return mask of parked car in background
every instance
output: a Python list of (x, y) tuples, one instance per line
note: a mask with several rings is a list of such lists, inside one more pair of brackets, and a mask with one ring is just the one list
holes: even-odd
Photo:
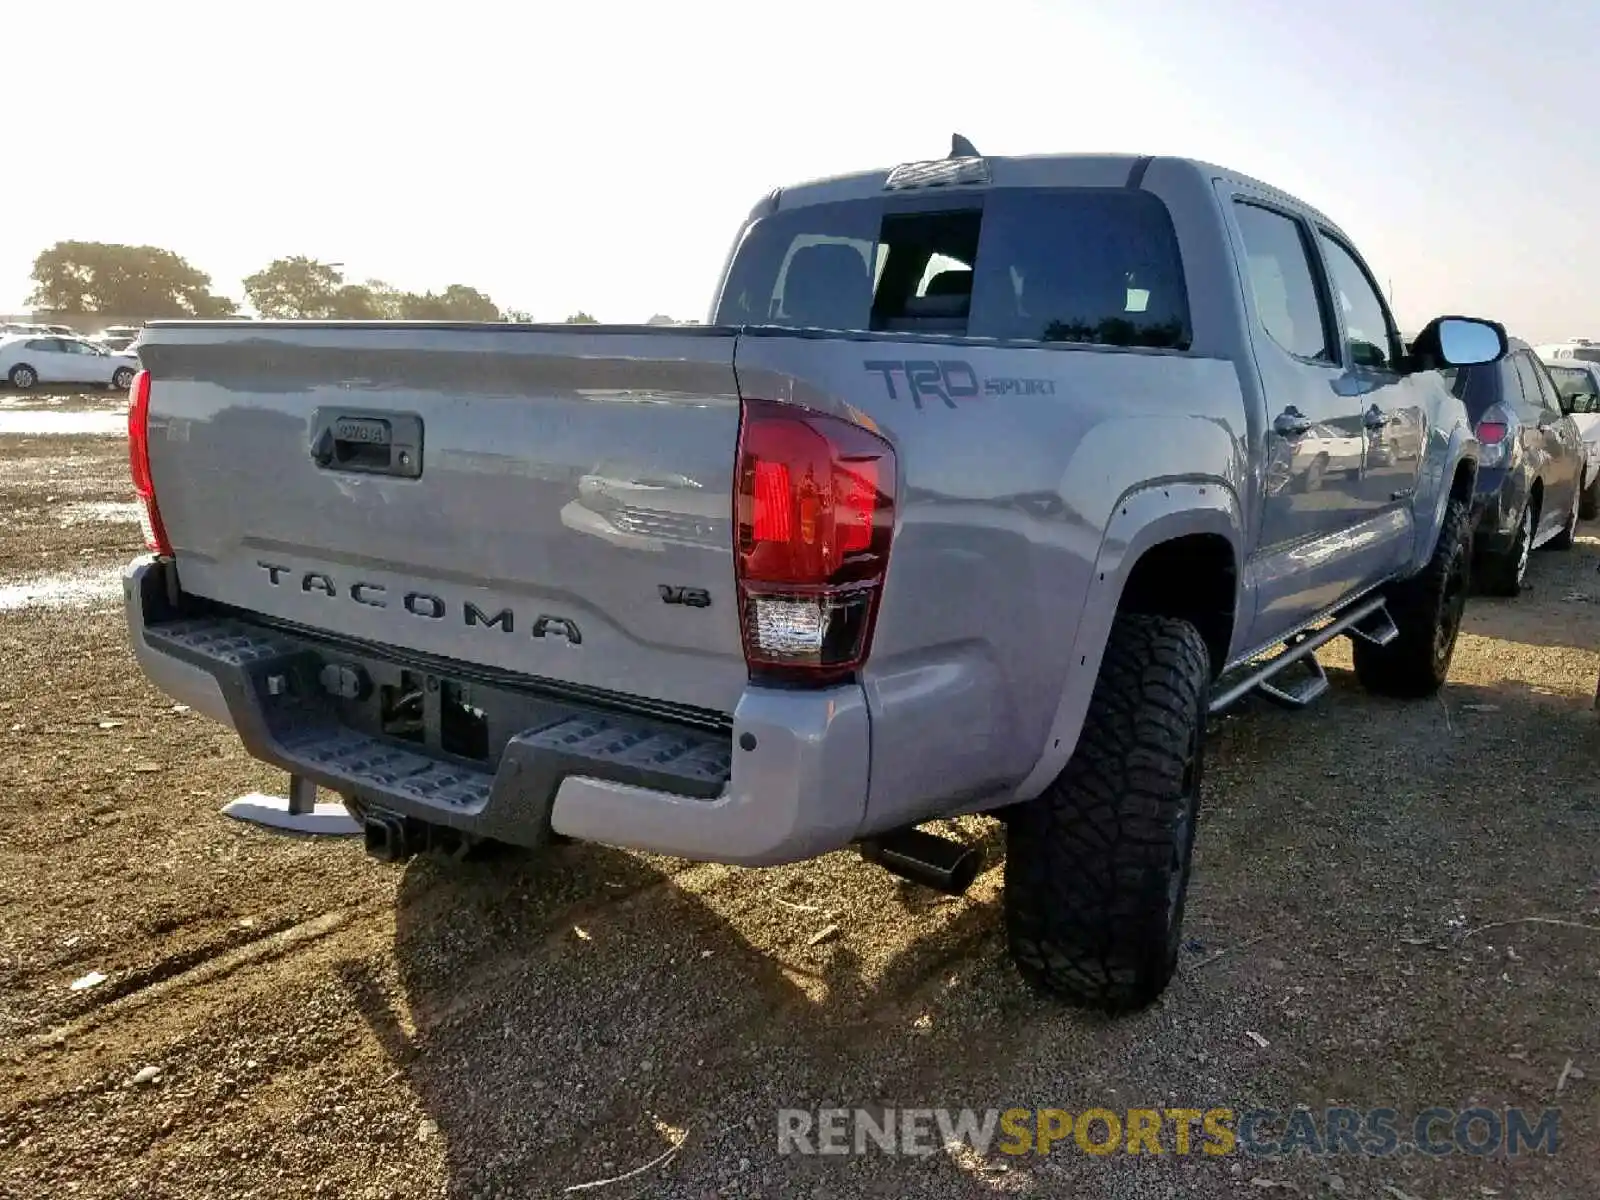
[(1600, 342), (1585, 338), (1573, 338), (1565, 342), (1542, 345), (1534, 348), (1535, 354), (1544, 362), (1573, 360), (1593, 362), (1600, 362)]
[(1545, 361), (1563, 409), (1574, 421), (1584, 441), (1586, 455), (1585, 472), (1580, 489), (1579, 516), (1584, 519), (1592, 519), (1600, 515), (1600, 360), (1593, 361), (1577, 357)]
[(40, 383), (96, 384), (122, 389), (128, 389), (138, 368), (138, 358), (112, 352), (85, 339), (20, 335), (0, 340), (0, 375), (16, 389), (27, 390)]
[(48, 324), (40, 327), (43, 332), (65, 337), (80, 338), (83, 337), (78, 331), (69, 326), (60, 324)]
[(1531, 551), (1547, 544), (1555, 550), (1570, 548), (1578, 518), (1578, 500), (1585, 462), (1584, 442), (1573, 419), (1564, 413), (1548, 370), (1525, 342), (1511, 338), (1507, 355), (1501, 361), (1446, 371), (1452, 390), (1463, 402), (1476, 430), (1480, 453), (1474, 509), (1474, 575), (1481, 589), (1491, 595), (1516, 596), (1524, 586)]
[(121, 352), (132, 344), (142, 331), (142, 327), (132, 326), (110, 326), (100, 332), (93, 340), (111, 351)]

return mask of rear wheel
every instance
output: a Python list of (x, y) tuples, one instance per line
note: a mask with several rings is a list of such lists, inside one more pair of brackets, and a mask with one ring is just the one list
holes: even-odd
[(35, 386), (38, 381), (37, 373), (32, 367), (26, 364), (18, 364), (9, 371), (8, 378), (12, 386), (20, 390), (28, 390)]
[(112, 386), (118, 390), (125, 391), (130, 388), (135, 374), (131, 368), (123, 367), (117, 369), (112, 378)]
[(1167, 987), (1176, 967), (1202, 783), (1204, 731), (1210, 674), (1206, 643), (1189, 621), (1125, 613), (1113, 626), (1077, 747), (1062, 772), (1043, 794), (1008, 813), (1004, 906), (1009, 949), (1022, 977), (1043, 992), (1075, 1004), (1110, 1011), (1128, 1011), (1148, 1005)]
[(1371, 693), (1411, 699), (1435, 694), (1447, 678), (1459, 631), (1470, 578), (1470, 515), (1467, 503), (1453, 498), (1448, 504), (1433, 555), (1422, 572), (1388, 587), (1385, 596), (1388, 611), (1399, 632), (1397, 638), (1382, 646), (1357, 638), (1352, 640), (1353, 665), (1359, 682)]

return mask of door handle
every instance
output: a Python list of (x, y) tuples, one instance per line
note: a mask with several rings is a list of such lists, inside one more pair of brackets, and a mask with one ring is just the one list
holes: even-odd
[(1394, 418), (1374, 405), (1366, 411), (1363, 420), (1364, 427), (1370, 430), (1380, 429), (1392, 422)]
[(1278, 415), (1274, 422), (1274, 432), (1285, 438), (1298, 438), (1309, 432), (1312, 427), (1312, 421), (1294, 407), (1290, 407)]

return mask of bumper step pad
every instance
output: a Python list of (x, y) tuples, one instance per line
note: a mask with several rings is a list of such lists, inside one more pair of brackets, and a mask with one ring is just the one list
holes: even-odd
[[(563, 778), (578, 776), (709, 800), (721, 794), (731, 773), (731, 737), (574, 703), (544, 701), (540, 720), (510, 737), (499, 754), (499, 770), (477, 769), (423, 747), (367, 733), (341, 722), (337, 708), (318, 682), (327, 652), (312, 638), (302, 639), (228, 617), (177, 620), (145, 627), (151, 646), (204, 669), (218, 679), (237, 729), (254, 756), (375, 807), (526, 845), (544, 840), (550, 809)], [(339, 662), (357, 657), (340, 650)]]

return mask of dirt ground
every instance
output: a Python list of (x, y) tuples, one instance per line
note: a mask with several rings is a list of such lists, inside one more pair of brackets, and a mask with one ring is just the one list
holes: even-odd
[[(802, 867), (748, 872), (579, 845), (483, 863), (376, 864), (352, 841), (276, 836), (217, 815), (231, 796), (281, 786), (223, 731), (154, 692), (133, 665), (117, 598), (91, 587), (66, 606), (0, 605), (0, 1197), (969, 1197), (1014, 1196), (1463, 1198), (1600, 1196), (1600, 724), (1590, 706), (1600, 666), (1600, 542), (1588, 528), (1573, 552), (1536, 554), (1530, 594), (1510, 602), (1475, 597), (1443, 698), (1413, 705), (1374, 700), (1356, 687), (1343, 642), (1323, 653), (1333, 692), (1304, 714), (1248, 704), (1215, 725), (1184, 961), (1171, 991), (1150, 1011), (1114, 1022), (1055, 1007), (1025, 991), (1006, 961), (1000, 927), (998, 826), (972, 819), (960, 830), (989, 847), (991, 867), (960, 901), (920, 893), (844, 852)], [(1431, 1106), (1561, 1108), (1557, 1154), (1270, 1158), (1200, 1155), (1088, 1156), (1069, 1141), (1047, 1156), (779, 1156), (779, 1108), (1269, 1108), (1390, 1107), (1409, 1117)], [(123, 444), (113, 437), (0, 436), (0, 594), (57, 572), (101, 582), (137, 550)], [(660, 1165), (611, 1185), (570, 1189), (631, 1172), (677, 1147)], [(115, 411), (117, 401), (90, 396), (79, 407)]]

